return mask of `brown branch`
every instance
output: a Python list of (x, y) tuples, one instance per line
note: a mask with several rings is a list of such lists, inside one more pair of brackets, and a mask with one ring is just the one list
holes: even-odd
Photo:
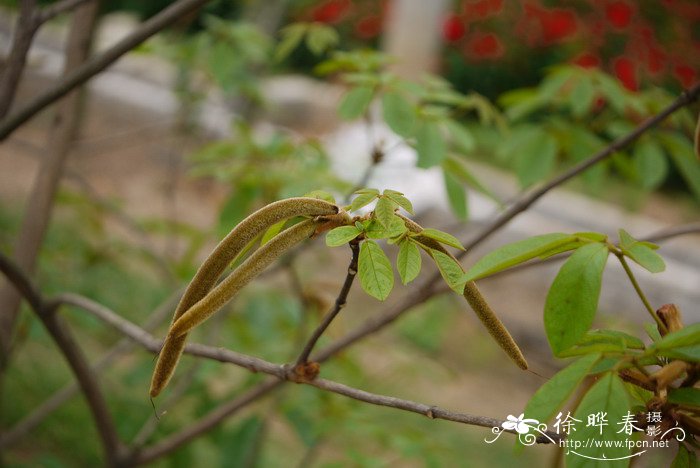
[[(50, 132), (46, 157), (42, 161), (38, 174), (35, 180), (15, 245), (13, 256), (19, 267), (30, 274), (34, 271), (37, 256), (46, 233), (53, 209), (55, 196), (65, 163), (75, 138), (80, 121), (81, 99), (77, 91), (66, 96), (57, 109)], [(74, 68), (85, 62), (88, 57), (100, 2), (95, 0), (77, 9), (72, 19), (65, 57), (64, 75)], [(5, 365), (10, 356), (12, 336), (21, 298), (11, 287), (0, 287), (0, 347)], [(0, 363), (0, 373), (2, 368), (3, 363)]]
[(105, 452), (105, 460), (108, 466), (118, 466), (120, 454), (120, 444), (112, 418), (108, 410), (106, 402), (97, 382), (82, 351), (70, 332), (57, 315), (57, 307), (53, 304), (45, 302), (42, 297), (22, 271), (4, 255), (0, 253), (0, 269), (10, 281), (25, 298), (50, 334), (69, 365), (77, 380), (86, 399), (95, 423)]
[[(10, 447), (26, 436), (46, 418), (74, 396), (80, 392), (78, 384), (74, 381), (66, 385), (57, 391), (11, 428), (0, 435), (0, 450)], [(96, 374), (107, 368), (119, 358), (132, 349), (136, 344), (133, 340), (127, 337), (122, 339), (113, 347), (91, 365), (91, 371)], [(142, 327), (146, 330), (152, 330), (168, 316), (176, 305), (184, 290), (180, 290), (169, 298), (152, 312)]]
[(310, 355), (318, 340), (322, 335), (337, 315), (346, 304), (348, 296), (358, 270), (359, 244), (358, 242), (353, 241), (349, 244), (352, 251), (352, 255), (350, 263), (348, 267), (346, 278), (342, 287), (335, 301), (333, 308), (328, 312), (307, 342), (296, 361), (296, 365), (302, 365), (307, 363)]
[(91, 0), (62, 0), (46, 6), (39, 11), (37, 15), (37, 21), (42, 24), (61, 14), (68, 12)]
[(15, 28), (12, 44), (4, 69), (0, 75), (0, 119), (4, 118), (7, 114), (11, 107), (15, 97), (18, 84), (26, 63), (28, 53), (35, 34), (41, 24), (36, 19), (35, 14), (37, 10), (36, 4), (36, 0), (22, 0), (20, 3), (20, 9)]
[(15, 130), (40, 111), (45, 108), (108, 67), (122, 56), (139, 45), (147, 39), (189, 13), (204, 5), (210, 0), (178, 0), (139, 26), (136, 30), (107, 50), (74, 69), (57, 84), (30, 102), (24, 107), (15, 113), (0, 121), (0, 141), (4, 140)]

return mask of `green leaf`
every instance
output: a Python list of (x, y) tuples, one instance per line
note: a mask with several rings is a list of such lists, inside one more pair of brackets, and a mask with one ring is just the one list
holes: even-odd
[(592, 330), (587, 332), (575, 346), (560, 352), (559, 357), (568, 357), (599, 352), (623, 354), (631, 349), (644, 350), (644, 342), (633, 336), (620, 331), (610, 330)]
[(456, 262), (453, 258), (440, 251), (433, 249), (429, 249), (430, 254), (437, 266), (443, 278), (451, 289), (461, 296), (466, 282), (462, 280), (463, 270), (460, 264)]
[(502, 204), (501, 200), (490, 190), (475, 177), (468, 168), (463, 160), (449, 155), (448, 158), (444, 160), (442, 164), (444, 171), (449, 172), (450, 174), (486, 196), (490, 198), (500, 205)]
[(315, 198), (327, 201), (334, 204), (336, 203), (336, 201), (333, 195), (325, 191), (319, 190), (315, 190), (305, 194), (304, 197)]
[(403, 193), (388, 189), (383, 191), (383, 195), (402, 208), (410, 214), (414, 214), (412, 203), (405, 197)]
[(595, 98), (595, 90), (592, 82), (587, 76), (581, 76), (577, 81), (569, 95), (569, 103), (574, 117), (581, 118), (590, 110)]
[(374, 192), (367, 192), (361, 193), (356, 197), (352, 200), (350, 207), (350, 211), (355, 211), (369, 204), (374, 201), (377, 197), (379, 193), (378, 191)]
[(340, 104), (338, 110), (340, 117), (346, 120), (352, 120), (360, 117), (365, 114), (374, 96), (374, 87), (368, 86), (359, 86), (351, 90), (345, 95)]
[(408, 239), (404, 239), (400, 244), (396, 263), (399, 274), (404, 285), (414, 280), (418, 275), (421, 269), (421, 258), (419, 249), (414, 242)]
[(359, 258), (358, 273), (361, 285), (364, 291), (371, 296), (383, 301), (387, 298), (393, 287), (394, 281), (394, 277), (391, 263), (379, 245), (375, 242), (370, 240), (365, 240), (361, 245)]
[(315, 55), (320, 55), (329, 49), (337, 45), (340, 39), (338, 33), (331, 27), (321, 23), (315, 22), (310, 25), (306, 38), (306, 44), (309, 50)]
[(640, 178), (641, 186), (650, 190), (657, 188), (666, 178), (668, 171), (668, 163), (663, 151), (659, 144), (655, 141), (650, 139), (642, 139), (635, 147), (633, 155), (634, 163)]
[(395, 208), (396, 204), (389, 198), (385, 196), (381, 196), (378, 201), (376, 205), (374, 210), (374, 214), (377, 220), (387, 229), (391, 226), (392, 220), (395, 216)]
[(328, 232), (326, 236), (326, 245), (331, 247), (335, 247), (340, 246), (346, 244), (357, 237), (361, 232), (357, 227), (353, 225), (354, 226), (343, 226), (337, 227)]
[(697, 199), (700, 200), (700, 163), (694, 156), (694, 151), (691, 142), (679, 134), (665, 132), (660, 134), (660, 138), (670, 155), (675, 165), (688, 186)]
[(430, 228), (426, 228), (428, 229), (423, 229), (420, 233), (421, 236), (427, 237), (437, 241), (441, 243), (461, 250), (465, 250), (460, 241), (455, 237), (448, 233)]
[(399, 93), (393, 91), (385, 92), (382, 97), (383, 117), (388, 126), (397, 134), (406, 138), (412, 136), (416, 122), (416, 112), (412, 104)]
[(446, 170), (443, 170), (444, 181), (449, 203), (453, 212), (458, 219), (465, 221), (468, 219), (468, 213), (467, 194), (465, 189), (457, 179)]
[(679, 388), (669, 388), (668, 401), (670, 403), (686, 406), (698, 408), (700, 409), (700, 389), (689, 387), (683, 387)]
[(305, 34), (309, 24), (303, 23), (295, 23), (283, 28), (280, 32), (282, 36), (282, 39), (279, 43), (274, 53), (275, 61), (279, 62), (283, 60), (299, 45)]
[(649, 349), (662, 350), (697, 345), (700, 343), (700, 323), (694, 323), (696, 324), (689, 325), (679, 330), (670, 333), (665, 336), (659, 341), (653, 344)]
[(641, 242), (636, 240), (624, 230), (620, 229), (619, 233), (620, 239), (620, 247), (623, 253), (644, 268), (653, 273), (661, 272), (665, 270), (665, 263), (662, 257), (655, 252), (647, 243)]
[(418, 155), (418, 159), (417, 166), (421, 168), (428, 168), (439, 164), (447, 157), (447, 148), (438, 124), (431, 121), (424, 121), (418, 128), (416, 135), (416, 148)]
[(697, 456), (694, 451), (689, 451), (684, 444), (680, 443), (678, 445), (678, 452), (676, 456), (672, 462), (670, 468), (696, 468), (700, 467), (700, 463), (698, 461)]
[(556, 374), (537, 390), (528, 403), (524, 411), (526, 418), (532, 418), (541, 422), (545, 422), (550, 420), (570, 397), (578, 387), (594, 365), (600, 358), (600, 354), (595, 353), (585, 356), (577, 360)]
[(696, 343), (695, 345), (680, 347), (671, 349), (667, 349), (661, 350), (656, 353), (657, 355), (665, 357), (674, 359), (678, 359), (690, 362), (700, 362), (700, 347)]
[(534, 237), (506, 245), (490, 253), (483, 257), (466, 272), (465, 281), (473, 281), (493, 274), (538, 257), (555, 248), (569, 243), (576, 239), (574, 236), (561, 233), (552, 233)]
[(609, 252), (606, 244), (592, 243), (578, 248), (564, 264), (557, 275), (547, 295), (544, 312), (544, 321), (547, 337), (554, 354), (558, 356), (562, 352), (576, 344), (585, 334), (592, 324), (597, 308), (601, 285), (603, 272)]
[(530, 134), (523, 146), (518, 148), (514, 166), (516, 174), (517, 174), (522, 187), (527, 187), (546, 177), (553, 169), (556, 161), (556, 157), (558, 150), (557, 142), (555, 138), (542, 130), (537, 129)]
[(281, 232), (285, 225), (287, 221), (286, 219), (275, 224), (266, 230), (262, 237), (260, 241), (260, 246), (265, 245), (266, 243), (280, 232)]
[[(629, 460), (625, 459), (615, 460), (630, 455), (630, 449), (624, 444), (631, 436), (620, 430), (624, 427), (619, 424), (631, 409), (630, 400), (621, 379), (613, 373), (608, 373), (598, 380), (585, 395), (578, 407), (574, 417), (582, 422), (576, 424), (576, 431), (570, 434), (569, 439), (574, 444), (579, 443), (580, 447), (575, 455), (572, 450), (567, 451), (566, 460), (567, 468), (622, 468), (628, 466)], [(600, 427), (593, 425), (587, 425), (588, 416), (601, 412), (606, 413), (607, 426)], [(611, 442), (612, 447), (605, 443), (598, 446), (588, 446), (588, 440), (595, 440)], [(594, 460), (584, 457), (591, 457), (599, 460)]]
[(453, 143), (462, 153), (467, 154), (471, 153), (476, 147), (475, 139), (471, 133), (466, 127), (451, 119), (447, 119), (444, 123)]
[(661, 336), (658, 330), (658, 327), (656, 323), (644, 323), (644, 328), (646, 332), (650, 339), (654, 342), (661, 340)]
[(365, 233), (368, 238), (375, 239), (379, 239), (392, 238), (400, 235), (407, 231), (404, 220), (395, 215), (393, 215), (390, 222), (389, 228), (385, 228), (379, 221), (375, 220), (370, 221), (365, 229)]

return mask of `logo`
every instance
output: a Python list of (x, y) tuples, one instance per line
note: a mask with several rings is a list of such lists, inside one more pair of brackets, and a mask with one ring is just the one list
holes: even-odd
[[(661, 423), (661, 412), (650, 412), (646, 414), (646, 429), (640, 428), (634, 414), (629, 412), (613, 425), (607, 418), (607, 412), (598, 412), (587, 416), (585, 428), (598, 428), (599, 434), (603, 436), (603, 427), (610, 426), (618, 430), (611, 432), (617, 436), (614, 440), (592, 438), (580, 439), (571, 437), (585, 421), (574, 418), (568, 411), (565, 417), (560, 411), (550, 431), (546, 424), (531, 418), (525, 418), (524, 413), (517, 416), (509, 415), (500, 427), (492, 427), (491, 432), (496, 435), (491, 440), (484, 438), (485, 443), (494, 443), (505, 432), (516, 433), (520, 443), (526, 446), (531, 446), (537, 443), (552, 443), (566, 449), (566, 454), (594, 460), (607, 461), (623, 460), (641, 456), (651, 448), (670, 448), (670, 439), (674, 438), (681, 443), (686, 436), (684, 429), (677, 426), (664, 430), (654, 423)], [(605, 449), (623, 449), (638, 449), (635, 453), (619, 457), (605, 457)], [(632, 440), (632, 434), (643, 433), (654, 440)], [(593, 456), (582, 453), (587, 449), (595, 449), (600, 456)]]

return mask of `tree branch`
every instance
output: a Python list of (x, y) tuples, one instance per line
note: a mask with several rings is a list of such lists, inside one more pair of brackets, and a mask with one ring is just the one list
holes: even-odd
[(347, 298), (357, 273), (359, 252), (359, 243), (354, 241), (349, 244), (352, 251), (352, 257), (347, 272), (346, 278), (342, 287), (335, 301), (333, 308), (329, 311), (315, 330), (304, 347), (296, 362), (297, 365), (303, 365), (307, 363), (310, 355), (318, 340), (322, 335), (340, 311), (346, 304)]
[(0, 121), (0, 141), (4, 140), (16, 129), (39, 112), (108, 67), (126, 53), (133, 49), (152, 36), (185, 15), (197, 9), (210, 0), (178, 0), (139, 26), (135, 31), (101, 54), (94, 57), (72, 71), (56, 85), (37, 97), (17, 112)]
[(67, 328), (56, 314), (56, 307), (50, 303), (46, 303), (24, 273), (18, 268), (4, 255), (0, 253), (0, 269), (10, 281), (26, 299), (53, 339), (68, 363), (76, 378), (86, 399), (99, 434), (105, 453), (105, 461), (108, 466), (115, 466), (119, 464), (120, 450), (120, 442), (104, 397), (82, 351)]
[(647, 131), (657, 125), (678, 110), (696, 101), (700, 96), (700, 81), (683, 93), (671, 104), (656, 115), (647, 119), (628, 134), (616, 140), (596, 154), (565, 171), (540, 187), (522, 195), (509, 207), (487, 225), (470, 241), (465, 243), (466, 250), (458, 254), (456, 258), (462, 258), (475, 247), (485, 240), (518, 215), (526, 210), (549, 191), (559, 186), (585, 171), (596, 164), (608, 158), (637, 139)]

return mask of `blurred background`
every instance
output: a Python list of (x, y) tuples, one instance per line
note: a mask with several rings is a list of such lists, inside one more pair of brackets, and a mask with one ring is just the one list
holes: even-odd
[[(467, 239), (526, 188), (533, 187), (590, 155), (664, 107), (700, 79), (700, 4), (693, 0), (545, 0), (227, 1), (212, 1), (128, 54), (88, 83), (49, 225), (35, 260), (35, 279), (43, 293), (79, 292), (138, 324), (149, 323), (156, 337), (163, 337), (179, 292), (217, 241), (250, 212), (274, 200), (324, 189), (344, 201), (357, 186), (399, 189), (415, 204), (417, 221)], [(392, 325), (323, 364), (323, 376), (363, 389), (500, 419), (521, 413), (529, 396), (565, 363), (553, 358), (543, 331), (542, 311), (546, 293), (561, 263), (549, 262), (485, 279), (479, 286), (525, 351), (533, 372), (522, 372), (509, 363), (457, 295), (444, 292), (411, 309)], [(556, 448), (541, 446), (516, 451), (511, 437), (486, 445), (490, 431), (364, 404), (302, 385), (288, 385), (237, 413), (207, 433), (150, 464), (154, 466), (510, 466), (538, 466), (556, 459)], [(548, 232), (600, 231), (615, 238), (620, 227), (641, 238), (675, 226), (699, 221), (700, 165), (693, 154), (692, 139), (698, 105), (678, 113), (624, 151), (553, 192), (469, 255), (465, 266), (505, 243)], [(83, 399), (68, 389), (73, 377), (39, 321), (23, 306), (16, 326), (13, 353), (3, 385), (0, 417), (2, 461), (8, 466), (94, 466), (101, 463), (101, 448)], [(170, 391), (155, 404), (168, 412), (156, 423), (147, 394), (154, 356), (136, 346), (119, 345), (120, 335), (92, 317), (71, 308), (62, 313), (94, 362), (113, 354), (98, 372), (121, 439), (148, 446), (166, 438), (261, 381), (262, 377), (231, 366), (184, 357)], [(326, 248), (321, 239), (244, 290), (226, 309), (194, 333), (193, 340), (283, 362), (291, 360), (340, 291), (350, 256), (349, 248)], [(0, 251), (17, 252), (37, 174), (50, 151), (56, 109), (49, 108), (0, 143)], [(689, 323), (700, 320), (700, 240), (696, 234), (666, 240), (660, 249), (668, 270), (655, 276), (639, 269), (639, 282), (654, 306), (676, 302)], [(71, 18), (62, 14), (38, 31), (13, 104), (16, 110), (60, 79)], [(621, 269), (611, 263), (607, 268), (596, 325), (640, 334), (647, 315)], [(103, 1), (92, 48), (95, 54), (107, 49), (173, 1)], [(320, 343), (327, 345), (398, 302), (417, 284), (396, 287), (385, 304), (370, 298), (356, 285), (342, 314)], [(380, 105), (386, 90), (402, 93), (420, 121), (440, 123), (436, 140), (400, 133)], [(18, 13), (18, 2), (0, 0), (0, 54), (8, 56)], [(636, 466), (659, 466), (674, 454), (659, 450), (645, 455)], [(444, 161), (426, 160), (434, 152), (444, 152)], [(433, 272), (427, 264), (418, 282)]]

